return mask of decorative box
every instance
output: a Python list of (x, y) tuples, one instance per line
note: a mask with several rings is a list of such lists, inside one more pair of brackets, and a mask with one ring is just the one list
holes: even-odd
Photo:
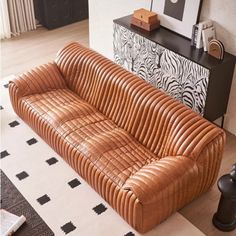
[(134, 17), (146, 23), (150, 24), (155, 23), (158, 18), (156, 13), (153, 12), (145, 9), (144, 8), (140, 8), (142, 9), (135, 10), (133, 14)]
[(149, 11), (145, 9), (141, 8), (142, 9), (135, 10), (131, 19), (131, 25), (133, 25), (137, 27), (141, 28), (147, 31), (151, 31), (160, 27), (160, 22), (157, 14), (151, 11)]
[(160, 27), (160, 21), (158, 20), (154, 23), (153, 24), (147, 23), (138, 19), (134, 17), (132, 17), (131, 20), (131, 25), (133, 25), (137, 27), (141, 28), (147, 31), (151, 31)]

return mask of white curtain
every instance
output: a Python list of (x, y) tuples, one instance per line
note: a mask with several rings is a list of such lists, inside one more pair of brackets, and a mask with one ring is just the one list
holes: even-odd
[(8, 0), (9, 15), (10, 17), (11, 32), (15, 35), (20, 34), (20, 33), (36, 29), (35, 17), (34, 13), (33, 0)]
[[(34, 11), (33, 0), (0, 0), (1, 4), (1, 16), (5, 21), (1, 19), (1, 23), (2, 22), (8, 22), (8, 34), (5, 33), (2, 38), (2, 32), (1, 35), (1, 39), (4, 38), (9, 38), (9, 26), (11, 34), (15, 36), (20, 34), (21, 33), (32, 30), (36, 29), (36, 25)], [(4, 6), (3, 12), (2, 10), (3, 6)]]
[(1, 19), (0, 24), (0, 35), (1, 39), (8, 38), (12, 37), (11, 36), (11, 31), (10, 27), (9, 16), (8, 9), (7, 0), (0, 0), (0, 21)]

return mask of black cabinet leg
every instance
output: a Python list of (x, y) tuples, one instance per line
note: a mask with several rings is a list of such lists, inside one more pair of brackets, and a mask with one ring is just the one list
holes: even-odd
[(225, 115), (223, 115), (221, 119), (221, 127), (223, 130), (224, 125), (224, 121)]

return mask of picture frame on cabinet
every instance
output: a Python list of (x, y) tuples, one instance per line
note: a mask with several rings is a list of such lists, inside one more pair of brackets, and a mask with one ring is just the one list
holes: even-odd
[(161, 25), (162, 26), (183, 36), (187, 38), (191, 39), (192, 33), (192, 28), (198, 21), (200, 13), (202, 2), (202, 0), (159, 0), (153, 2), (153, 11), (157, 13), (160, 19)]

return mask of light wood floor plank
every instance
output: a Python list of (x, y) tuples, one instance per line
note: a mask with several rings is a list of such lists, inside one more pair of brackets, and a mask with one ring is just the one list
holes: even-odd
[[(220, 192), (219, 191), (216, 183), (210, 190), (197, 199), (179, 211), (180, 213), (198, 228), (204, 233), (209, 236), (235, 236), (235, 231), (225, 233), (218, 230), (212, 225), (212, 217), (214, 213), (215, 213), (217, 209), (220, 196)], [(233, 164), (236, 163), (236, 137), (233, 135), (227, 132), (227, 138), (223, 158), (221, 165), (220, 171), (217, 180), (221, 176), (229, 173)]]
[(67, 44), (73, 41), (77, 41), (83, 45), (89, 47), (88, 30), (88, 20), (84, 20), (67, 26), (56, 29), (50, 31), (43, 27), (41, 27), (35, 31), (28, 32), (23, 34), (18, 37), (11, 38), (10, 40), (3, 40), (1, 43), (1, 51), (2, 61), (1, 78), (13, 74), (18, 74), (28, 70), (34, 67), (48, 62), (53, 60), (58, 50)]

